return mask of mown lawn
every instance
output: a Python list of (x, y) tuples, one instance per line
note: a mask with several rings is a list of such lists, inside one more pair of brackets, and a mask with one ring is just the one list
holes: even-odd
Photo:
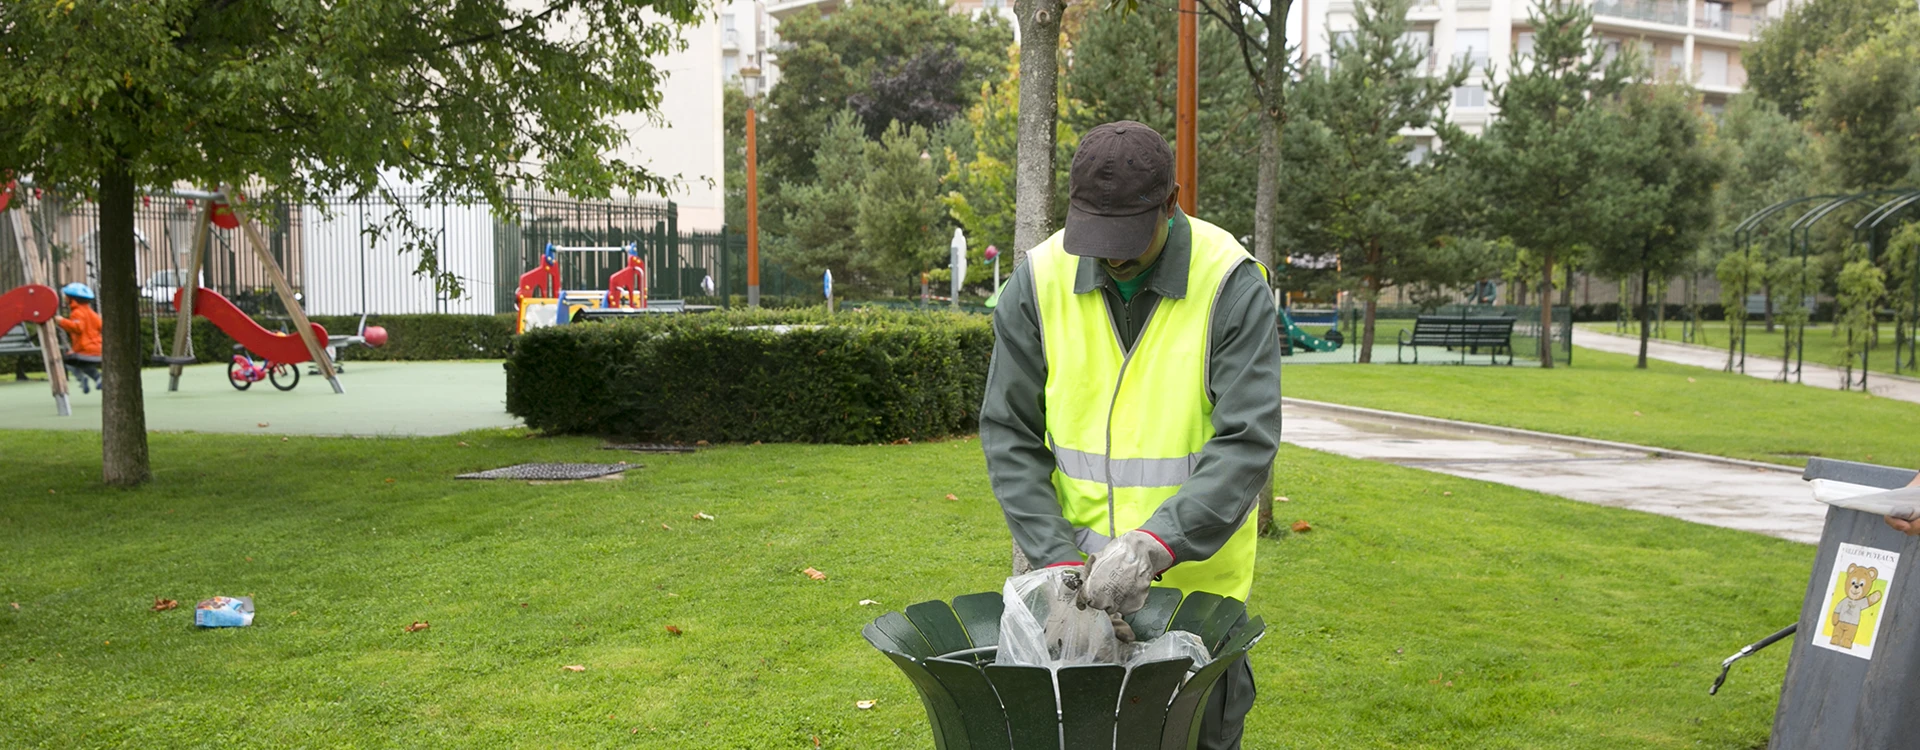
[(1911, 467), (1920, 465), (1920, 404), (1799, 385), (1788, 385), (1710, 369), (1652, 361), (1648, 370), (1635, 370), (1633, 357), (1576, 349), (1572, 367), (1402, 366), (1303, 365), (1283, 368), (1283, 393), (1287, 396), (1785, 464), (1803, 464), (1809, 455)]
[[(1845, 367), (1845, 331), (1836, 332), (1830, 324), (1810, 324), (1806, 332), (1804, 357), (1805, 363)], [(1764, 370), (1750, 359), (1760, 357), (1780, 360), (1785, 354), (1784, 345), (1785, 325), (1777, 325), (1771, 334), (1765, 330), (1764, 322), (1756, 318), (1749, 321), (1747, 351), (1749, 373)], [(1894, 325), (1883, 322), (1881, 341), (1872, 350), (1868, 360), (1869, 369), (1875, 372), (1893, 373), (1894, 369)], [(1692, 343), (1716, 349), (1725, 357), (1729, 340), (1728, 323), (1721, 321), (1704, 321)], [(1652, 330), (1652, 338), (1676, 342), (1682, 342), (1685, 327), (1678, 321), (1669, 321), (1663, 330)], [(1588, 323), (1579, 325), (1596, 331), (1638, 337), (1639, 330), (1637, 321), (1622, 332), (1612, 323)], [(1902, 362), (1902, 375), (1920, 375)], [(1857, 357), (1853, 364), (1858, 369)]]
[[(531, 438), (509, 429), (441, 438), (363, 439), (155, 434), (156, 483), (134, 492), (98, 488), (98, 436), (79, 432), (0, 432), (0, 695), (0, 735), (9, 747), (460, 747), (925, 748), (932, 745), (910, 684), (857, 635), (883, 609), (1000, 586), (1008, 539), (973, 440), (899, 446), (729, 446), (684, 456), (635, 456), (599, 451), (594, 440)], [(1766, 739), (1787, 651), (1778, 647), (1742, 664), (1718, 698), (1704, 692), (1724, 655), (1794, 619), (1814, 551), (1803, 545), (1456, 478), (1287, 448), (1280, 459), (1283, 521), (1309, 520), (1313, 531), (1262, 542), (1252, 609), (1270, 624), (1255, 657), (1261, 690), (1248, 748), (1759, 748)], [(644, 461), (622, 481), (538, 485), (454, 481), (452, 473), (533, 460), (611, 461)], [(192, 601), (215, 594), (255, 595), (261, 614), (252, 628), (199, 632), (189, 626)], [(155, 596), (181, 601), (176, 611), (148, 611)]]

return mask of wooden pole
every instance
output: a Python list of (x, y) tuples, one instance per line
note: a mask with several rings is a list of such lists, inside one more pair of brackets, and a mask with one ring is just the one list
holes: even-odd
[(1176, 181), (1179, 186), (1179, 203), (1183, 211), (1190, 216), (1196, 214), (1197, 196), (1197, 13), (1196, 0), (1179, 0), (1176, 110)]
[(757, 141), (756, 114), (754, 108), (749, 107), (746, 112), (745, 136), (746, 148), (747, 276), (748, 307), (758, 307), (760, 294), (758, 211), (757, 169)]
[(240, 202), (243, 197), (237, 190), (231, 188), (226, 191), (231, 200), (230, 207), (234, 212), (246, 234), (251, 248), (264, 269), (293, 322), (295, 328), (324, 377), (328, 380), (336, 394), (343, 394), (344, 390), (325, 349), (321, 347), (311, 330), (311, 324), (299, 302), (295, 297), (292, 287), (267, 249), (266, 243), (251, 220), (242, 211)]
[[(202, 266), (203, 248), (207, 245), (215, 200), (208, 198), (206, 207), (197, 220), (191, 244), (188, 274), (180, 300), (172, 356), (176, 361), (187, 356), (195, 298), (198, 288), (198, 279)], [(177, 391), (184, 365), (175, 363), (169, 365), (169, 392)]]
[[(35, 324), (39, 334), (43, 364), (48, 376), (52, 395), (55, 401), (57, 416), (71, 416), (71, 409), (63, 359), (60, 354), (54, 324), (50, 323)], [(27, 209), (23, 199), (20, 207), (11, 217), (18, 252), (21, 258), (27, 282), (33, 284), (47, 284), (51, 277), (43, 274), (39, 261), (38, 253), (31, 248), (28, 224), (22, 216)]]

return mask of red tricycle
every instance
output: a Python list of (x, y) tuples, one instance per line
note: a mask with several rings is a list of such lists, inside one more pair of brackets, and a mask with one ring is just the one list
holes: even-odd
[(236, 352), (228, 366), (229, 383), (238, 390), (243, 391), (248, 390), (253, 383), (268, 379), (277, 390), (289, 391), (297, 387), (300, 377), (298, 364), (277, 363), (270, 360), (262, 359), (257, 364), (241, 346), (235, 345)]

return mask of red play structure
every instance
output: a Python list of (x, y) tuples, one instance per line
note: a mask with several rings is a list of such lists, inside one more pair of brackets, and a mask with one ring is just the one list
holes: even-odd
[(43, 324), (52, 319), (58, 312), (58, 297), (52, 288), (37, 284), (28, 284), (0, 295), (0, 334), (4, 334), (23, 322)]
[[(270, 332), (261, 326), (222, 295), (207, 288), (195, 288), (192, 309), (195, 315), (206, 319), (228, 336), (258, 356), (274, 362), (291, 364), (312, 361), (313, 357), (299, 335)], [(328, 333), (320, 324), (310, 323), (311, 328), (318, 345), (323, 348), (328, 345)], [(174, 303), (177, 309), (181, 309), (185, 288), (175, 293)]]
[(636, 248), (631, 244), (626, 247), (626, 264), (623, 269), (612, 274), (609, 279), (606, 299), (608, 307), (624, 307), (647, 308), (647, 274), (644, 261), (640, 258)]

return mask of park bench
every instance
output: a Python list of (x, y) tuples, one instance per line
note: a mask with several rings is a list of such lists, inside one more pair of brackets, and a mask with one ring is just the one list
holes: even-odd
[(40, 354), (40, 344), (37, 338), (29, 333), (25, 324), (20, 324), (0, 335), (0, 355), (17, 355), (21, 354), (36, 355)]
[(1404, 364), (1403, 352), (1408, 347), (1414, 347), (1414, 363), (1418, 363), (1419, 346), (1436, 346), (1460, 350), (1463, 364), (1469, 352), (1477, 354), (1480, 348), (1487, 348), (1491, 364), (1497, 364), (1497, 356), (1504, 349), (1508, 358), (1506, 364), (1511, 365), (1513, 360), (1511, 340), (1515, 319), (1507, 317), (1465, 317), (1419, 316), (1412, 331), (1400, 329), (1396, 359)]

